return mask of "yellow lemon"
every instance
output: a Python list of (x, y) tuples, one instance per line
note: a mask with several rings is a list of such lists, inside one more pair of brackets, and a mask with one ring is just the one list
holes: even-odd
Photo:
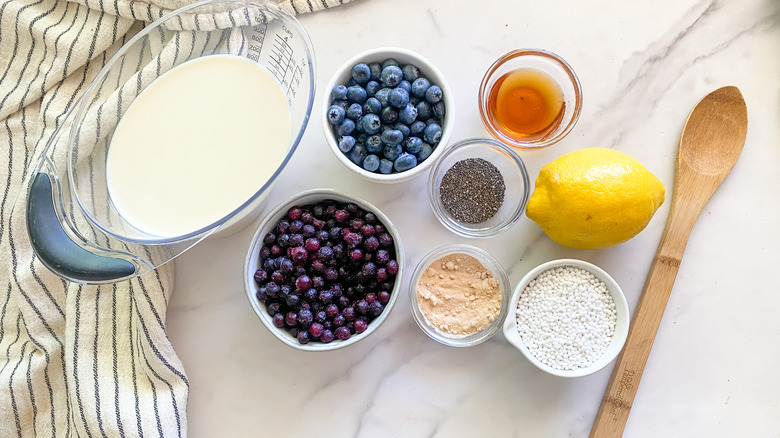
[(594, 249), (610, 247), (630, 239), (644, 229), (664, 199), (665, 191), (662, 182), (637, 160), (621, 152), (603, 148), (585, 148), (563, 155), (542, 168), (535, 184), (535, 188), (526, 206), (526, 215), (540, 225), (548, 236), (561, 245), (578, 249)]

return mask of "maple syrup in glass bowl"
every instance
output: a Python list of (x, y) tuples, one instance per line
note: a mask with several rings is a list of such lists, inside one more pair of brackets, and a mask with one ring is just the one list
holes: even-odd
[(582, 95), (580, 83), (572, 68), (556, 54), (541, 49), (519, 49), (508, 53), (499, 58), (485, 73), (479, 91), (479, 106), (482, 119), (486, 127), (495, 138), (512, 147), (523, 149), (533, 149), (549, 146), (559, 141), (569, 133), (576, 123), (582, 107)]

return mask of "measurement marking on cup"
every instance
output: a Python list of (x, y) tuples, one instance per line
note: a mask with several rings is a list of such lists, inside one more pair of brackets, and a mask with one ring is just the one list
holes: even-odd
[(287, 42), (287, 38), (277, 34), (274, 39), (274, 43), (271, 52), (271, 63), (272, 71), (286, 89), (288, 96), (295, 96), (295, 87), (299, 84), (302, 73), (301, 67), (297, 64), (293, 58), (294, 52)]

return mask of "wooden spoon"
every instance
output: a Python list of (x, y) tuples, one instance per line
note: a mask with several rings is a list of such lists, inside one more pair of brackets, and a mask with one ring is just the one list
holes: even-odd
[(622, 435), (648, 357), (682, 259), (689, 235), (698, 216), (706, 203), (737, 161), (744, 146), (747, 130), (747, 111), (745, 102), (738, 88), (729, 86), (717, 90), (704, 97), (691, 112), (684, 126), (678, 149), (672, 203), (666, 225), (633, 317), (625, 346), (618, 357), (610, 380), (590, 434), (590, 438), (617, 437)]

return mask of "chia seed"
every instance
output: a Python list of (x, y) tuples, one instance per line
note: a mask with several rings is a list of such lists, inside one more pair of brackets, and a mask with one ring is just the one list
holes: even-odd
[(440, 198), (445, 209), (455, 220), (470, 224), (482, 223), (492, 218), (503, 204), (505, 192), (505, 184), (501, 172), (491, 163), (481, 158), (468, 158), (455, 163), (445, 173), (440, 184)]

